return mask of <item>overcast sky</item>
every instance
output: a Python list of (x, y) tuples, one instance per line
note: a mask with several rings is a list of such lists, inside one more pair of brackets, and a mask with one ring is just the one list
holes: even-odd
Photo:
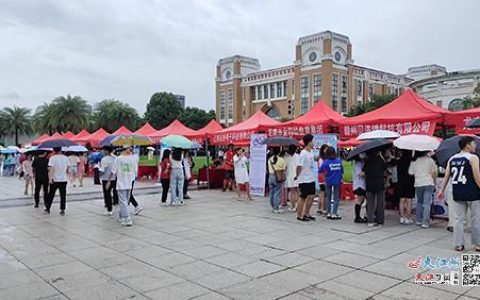
[(300, 36), (330, 30), (349, 36), (353, 47), (353, 57), (356, 64), (395, 73), (404, 73), (411, 66), (435, 63), (446, 66), (449, 71), (455, 70), (480, 68), (480, 1), (415, 0), (411, 1), (371, 1), (307, 0), (287, 1), (273, 0), (251, 1), (201, 0), (195, 1), (163, 0), (0, 0), (0, 107), (14, 104), (33, 108), (60, 95), (80, 95), (92, 104), (106, 98), (117, 98), (130, 104), (143, 113), (148, 99), (154, 92), (166, 90), (187, 96), (187, 106), (196, 106), (206, 109), (214, 108), (215, 66), (219, 58), (239, 54), (257, 57), (264, 69), (293, 64), (296, 42)]

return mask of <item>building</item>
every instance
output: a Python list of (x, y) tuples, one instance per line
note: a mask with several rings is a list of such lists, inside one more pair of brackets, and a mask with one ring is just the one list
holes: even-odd
[(181, 104), (182, 108), (185, 108), (185, 97), (184, 95), (180, 95), (174, 94), (174, 96), (179, 103)]
[(424, 79), (432, 77), (446, 75), (447, 71), (445, 67), (434, 64), (430, 65), (429, 65), (414, 67), (409, 68), (406, 75), (409, 78), (414, 80), (415, 81)]
[(299, 38), (295, 50), (295, 62), (291, 65), (268, 70), (261, 70), (259, 59), (238, 55), (220, 59), (217, 64), (216, 73), (216, 108), (217, 118), (220, 123), (227, 126), (240, 122), (259, 110), (263, 111), (273, 118), (280, 120), (289, 120), (304, 114), (320, 99), (340, 113), (347, 113), (352, 106), (369, 101), (373, 94), (391, 94), (400, 95), (412, 80), (403, 75), (397, 75), (361, 66), (354, 64), (352, 53), (352, 44), (347, 36), (329, 31), (323, 32)]
[[(463, 103), (465, 97), (474, 95), (474, 89), (480, 82), (480, 69), (474, 70), (468, 70), (451, 72), (447, 72), (445, 68), (441, 67), (445, 71), (433, 73), (433, 69), (431, 76), (422, 77), (415, 81), (410, 83), (410, 87), (417, 93), (426, 99), (438, 106), (454, 111), (462, 110), (464, 108)], [(432, 66), (417, 67), (420, 69), (430, 67)], [(409, 68), (409, 74), (411, 69), (418, 69), (415, 68)], [(432, 65), (438, 67), (440, 66)]]

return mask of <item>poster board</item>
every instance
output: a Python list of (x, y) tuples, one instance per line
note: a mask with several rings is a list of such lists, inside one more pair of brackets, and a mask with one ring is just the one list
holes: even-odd
[(250, 184), (250, 191), (252, 196), (257, 196), (264, 197), (265, 193), (266, 166), (266, 159), (267, 151), (266, 138), (267, 138), (266, 134), (252, 134), (250, 140), (250, 172), (249, 176)]

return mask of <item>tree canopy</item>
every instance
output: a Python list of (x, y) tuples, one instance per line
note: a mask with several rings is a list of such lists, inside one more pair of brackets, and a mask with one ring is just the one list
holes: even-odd
[(145, 120), (149, 122), (153, 127), (158, 128), (163, 128), (170, 124), (173, 121), (181, 116), (183, 112), (183, 108), (172, 93), (163, 92), (159, 92), (152, 95), (149, 102), (148, 102), (145, 114)]
[(137, 111), (132, 107), (127, 104), (115, 99), (107, 99), (100, 102), (95, 105), (95, 109), (92, 116), (92, 122), (95, 128), (99, 128), (101, 127), (110, 132), (114, 131), (123, 125), (133, 131), (139, 127), (142, 120), (139, 116)]
[(185, 125), (190, 128), (197, 130), (204, 127), (206, 125), (213, 119), (215, 119), (215, 111), (211, 109), (208, 113), (205, 110), (194, 107), (187, 107), (183, 112), (179, 118), (180, 121)]
[(32, 133), (31, 118), (31, 110), (27, 108), (13, 106), (13, 108), (7, 107), (3, 109), (0, 113), (0, 125), (4, 134), (9, 134), (14, 135), (15, 139), (15, 145), (18, 145), (19, 141), (18, 136), (24, 134), (28, 134)]
[(480, 107), (480, 83), (478, 83), (473, 92), (475, 94), (472, 96), (468, 96), (464, 98), (464, 109), (474, 108), (476, 107)]

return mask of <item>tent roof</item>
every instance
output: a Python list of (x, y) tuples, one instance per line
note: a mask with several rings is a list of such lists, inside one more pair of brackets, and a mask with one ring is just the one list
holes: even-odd
[(83, 139), (83, 138), (88, 136), (91, 134), (86, 130), (84, 129), (81, 131), (71, 139), (71, 140), (75, 142), (75, 141)]
[(218, 132), (219, 134), (226, 133), (234, 132), (249, 131), (256, 131), (268, 128), (269, 127), (273, 127), (283, 124), (271, 118), (261, 111), (257, 111), (257, 112), (247, 119), (242, 122), (230, 127), (224, 129)]
[(75, 134), (70, 131), (68, 131), (62, 135), (62, 136), (67, 139), (71, 139), (76, 136), (75, 135)]
[(151, 135), (150, 136), (150, 137), (158, 139), (166, 136), (172, 134), (180, 135), (188, 137), (189, 136), (194, 136), (196, 133), (196, 131), (187, 127), (182, 123), (178, 120), (174, 120), (173, 122), (166, 127), (158, 131)]
[(443, 121), (444, 115), (448, 112), (443, 109), (429, 102), (413, 92), (412, 90), (408, 89), (400, 96), (391, 102), (373, 111), (365, 113), (361, 115), (344, 119), (339, 122), (343, 125), (372, 124), (383, 122), (395, 122), (410, 121), (412, 122), (425, 120), (436, 121)]
[(456, 133), (469, 134), (480, 134), (480, 128), (465, 128), (466, 124), (473, 119), (480, 118), (480, 107), (459, 111), (452, 112), (448, 112), (445, 117), (445, 123), (450, 126), (454, 126)]
[(299, 126), (314, 125), (323, 125), (328, 126), (333, 124), (340, 120), (347, 119), (343, 116), (329, 107), (326, 103), (321, 100), (319, 100), (310, 110), (303, 115), (297, 118), (282, 124), (286, 126), (293, 125)]
[(51, 140), (65, 138), (59, 133), (57, 132), (55, 133), (51, 136), (48, 138), (43, 141), (46, 141)]
[(158, 131), (153, 127), (151, 126), (149, 122), (146, 122), (142, 127), (138, 129), (135, 133), (138, 134), (149, 136), (153, 134)]
[(89, 135), (82, 138), (78, 139), (78, 142), (89, 143), (93, 144), (93, 145), (97, 144), (102, 140), (109, 135), (110, 135), (107, 131), (102, 128), (100, 128), (95, 132)]
[(122, 125), (121, 127), (116, 130), (116, 131), (112, 133), (113, 135), (128, 134), (132, 134), (132, 130), (131, 132), (126, 126)]
[(200, 129), (196, 131), (196, 136), (201, 137), (205, 137), (205, 136), (213, 134), (223, 129), (222, 125), (221, 125), (214, 119), (212, 119), (207, 125)]
[(42, 142), (50, 137), (48, 134), (44, 134), (40, 136), (35, 139), (31, 142), (32, 144), (33, 145), (42, 143)]

